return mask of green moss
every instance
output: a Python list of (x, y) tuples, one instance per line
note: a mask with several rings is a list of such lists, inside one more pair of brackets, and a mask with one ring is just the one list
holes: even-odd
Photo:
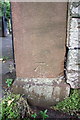
[(78, 112), (80, 112), (80, 90), (71, 90), (71, 92), (70, 97), (69, 97), (64, 100), (60, 102), (55, 106), (53, 108), (56, 110), (58, 110), (70, 113), (70, 114), (74, 114)]

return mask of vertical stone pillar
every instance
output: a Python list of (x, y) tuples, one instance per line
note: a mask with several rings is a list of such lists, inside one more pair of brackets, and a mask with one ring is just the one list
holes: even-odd
[(27, 98), (32, 105), (41, 106), (50, 106), (61, 100), (62, 100), (69, 95), (69, 93), (70, 87), (64, 81), (64, 63), (66, 50), (65, 46), (66, 42), (66, 29), (67, 7), (67, 3), (40, 3), (35, 3), (37, 2), (31, 3), (27, 2), (25, 3), (21, 2), (23, 3), (18, 2), (20, 3), (12, 3), (12, 11), (13, 29), (14, 45), (14, 49), (16, 65), (16, 70), (17, 78), (13, 86), (14, 91), (20, 93), (27, 95)]
[(67, 83), (69, 83), (72, 89), (73, 88), (80, 88), (80, 7), (79, 2), (71, 2), (69, 5), (69, 21), (68, 36), (68, 41), (67, 45), (68, 49), (67, 64), (66, 77), (67, 75)]

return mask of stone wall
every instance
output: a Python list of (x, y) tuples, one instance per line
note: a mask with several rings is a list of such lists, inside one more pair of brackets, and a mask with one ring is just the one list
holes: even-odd
[(73, 88), (80, 88), (80, 2), (71, 2), (69, 5), (69, 10), (68, 14), (69, 12), (68, 19), (68, 38), (67, 42), (68, 52), (67, 61), (67, 65), (66, 69), (67, 67), (66, 73), (67, 79), (67, 83), (69, 83), (72, 89)]

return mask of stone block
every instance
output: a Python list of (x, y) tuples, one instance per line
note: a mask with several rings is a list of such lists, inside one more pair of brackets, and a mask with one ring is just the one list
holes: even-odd
[(26, 78), (54, 78), (64, 74), (64, 61), (66, 49), (65, 48), (66, 30), (66, 23), (67, 7), (67, 3), (58, 2), (48, 3), (47, 2), (43, 3), (44, 2), (36, 3), (30, 3), (26, 2), (26, 3), (21, 2), (17, 3), (12, 2), (12, 11), (13, 27), (14, 49), (15, 55), (16, 69), (16, 73), (17, 77)]
[(72, 50), (70, 50), (68, 51), (68, 55), (67, 59), (68, 57), (67, 61), (67, 65), (66, 70), (67, 68), (66, 72), (67, 82), (68, 83), (71, 85), (71, 88), (80, 88), (80, 50), (78, 49), (74, 50), (76, 49)]
[(18, 2), (20, 3), (14, 2), (11, 3), (12, 7), (12, 12), (13, 28), (14, 48), (16, 67), (16, 75), (17, 79), (15, 81), (13, 85), (13, 92), (23, 94), (27, 97), (28, 101), (31, 105), (43, 107), (49, 107), (53, 105), (62, 100), (68, 96), (70, 91), (70, 86), (66, 83), (65, 83), (63, 78), (64, 74), (64, 64), (66, 49), (65, 45), (66, 33), (66, 25), (67, 7), (67, 3), (63, 2), (51, 2), (53, 3), (47, 2), (39, 2), (41, 3), (36, 2), (32, 3), (28, 2)]
[(47, 78), (34, 78), (28, 79), (30, 78), (25, 79), (21, 79), (17, 78), (12, 87), (12, 91), (15, 93), (17, 93), (24, 94), (26, 97), (30, 105), (37, 106), (41, 107), (48, 108), (54, 105), (60, 101), (64, 100), (65, 98), (69, 96), (70, 88), (70, 86), (64, 82), (63, 78), (62, 77), (60, 78), (54, 78), (56, 79), (49, 78), (51, 79)]
[(67, 77), (66, 75), (67, 79), (67, 83), (69, 83), (70, 84), (71, 88), (76, 89), (80, 88), (80, 72), (78, 71), (71, 71), (67, 70), (66, 73)]
[(76, 18), (72, 18), (70, 21), (69, 34), (68, 41), (68, 45), (67, 45), (69, 49), (80, 48), (80, 19)]
[(78, 24), (80, 21), (78, 18), (71, 18), (70, 25), (70, 30), (68, 31), (72, 32), (75, 31), (73, 32), (78, 32)]
[(71, 3), (70, 9), (71, 11), (71, 16), (74, 17), (79, 17), (80, 15), (80, 1), (75, 2)]
[(70, 50), (68, 51), (67, 64), (67, 70), (71, 70), (80, 71), (80, 66), (79, 68), (80, 64), (80, 50), (78, 49), (73, 49), (75, 50)]

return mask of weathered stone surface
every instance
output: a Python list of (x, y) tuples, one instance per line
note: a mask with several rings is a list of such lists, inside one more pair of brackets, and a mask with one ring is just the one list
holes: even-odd
[(77, 17), (79, 17), (78, 12), (80, 15), (79, 10), (79, 3), (74, 3), (76, 2), (72, 3), (71, 4), (71, 8), (70, 6), (71, 12), (71, 14), (68, 14), (72, 16), (69, 16), (69, 20), (68, 35), (68, 40), (67, 44), (68, 42), (67, 46), (69, 51), (68, 50), (67, 60), (66, 73), (67, 83), (69, 83), (72, 89), (73, 88), (80, 88), (80, 19)]
[(72, 50), (69, 50), (68, 53), (67, 66), (66, 77), (67, 75), (67, 84), (68, 82), (71, 86), (71, 88), (80, 88), (80, 50), (79, 49), (75, 50), (76, 49)]
[(72, 31), (77, 32), (78, 32), (78, 24), (80, 21), (78, 18), (71, 18), (70, 25), (70, 32), (74, 32)]
[(80, 50), (79, 49), (75, 50), (76, 49), (72, 50), (69, 50), (68, 52), (67, 65), (67, 70), (73, 70), (80, 71)]
[(79, 0), (76, 2), (75, 0), (72, 4), (72, 0), (71, 3), (70, 9), (71, 11), (71, 16), (75, 17), (79, 17), (80, 15), (80, 1)]
[(67, 3), (58, 2), (46, 3), (48, 2), (42, 3), (44, 2), (36, 3), (22, 3), (24, 2), (19, 3), (15, 2), (17, 3), (12, 2), (12, 10), (13, 26), (14, 44), (15, 59), (16, 65), (16, 73), (17, 77), (26, 78), (50, 78), (54, 78), (64, 74), (64, 61), (66, 49), (65, 48), (66, 30), (66, 23), (67, 7)]
[(71, 18), (70, 23), (69, 32), (69, 36), (68, 45), (67, 45), (69, 49), (78, 48), (80, 48), (80, 19), (76, 18)]
[(62, 100), (68, 96), (70, 91), (70, 86), (64, 82), (63, 78), (62, 77), (60, 78), (54, 78), (56, 79), (49, 78), (51, 79), (47, 78), (34, 78), (28, 79), (30, 78), (25, 79), (21, 79), (17, 78), (13, 85), (13, 87), (12, 91), (16, 93), (25, 94), (26, 98), (27, 96), (28, 101), (31, 105), (35, 106), (46, 107), (44, 108), (52, 106), (58, 102)]
[(67, 83), (69, 83), (71, 87), (71, 88), (75, 89), (80, 88), (80, 71), (76, 71), (70, 70), (72, 71), (67, 70), (66, 72), (67, 76)]
[[(65, 48), (66, 30), (66, 23), (67, 7), (67, 3), (59, 2), (46, 3), (48, 2), (42, 3), (44, 2), (36, 3), (26, 3), (28, 2), (22, 3), (13, 3), (12, 1), (12, 10), (13, 30), (15, 59), (16, 65), (16, 71), (17, 77), (18, 79), (16, 79), (13, 85), (13, 92), (23, 94), (26, 96), (30, 104), (35, 105), (33, 106), (49, 107), (53, 105), (67, 97), (69, 95), (70, 87), (69, 85), (64, 82), (63, 77), (59, 78), (59, 76), (64, 76), (64, 62), (66, 50)], [(25, 78), (23, 79), (19, 79), (20, 78)]]

